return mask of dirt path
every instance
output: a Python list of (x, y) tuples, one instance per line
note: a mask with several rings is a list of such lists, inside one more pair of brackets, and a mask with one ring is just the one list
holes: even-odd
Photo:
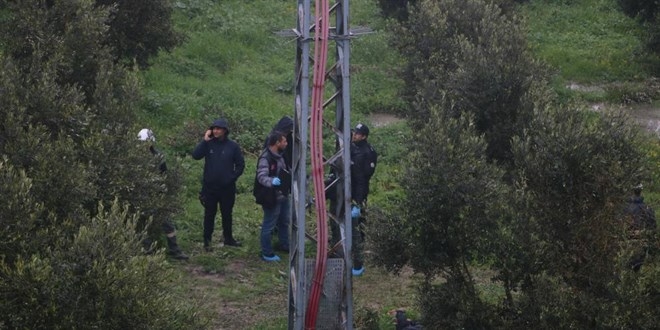
[(386, 113), (373, 113), (368, 116), (369, 121), (372, 125), (374, 128), (383, 127), (393, 123), (399, 122), (403, 120), (402, 118), (397, 117), (394, 115)]

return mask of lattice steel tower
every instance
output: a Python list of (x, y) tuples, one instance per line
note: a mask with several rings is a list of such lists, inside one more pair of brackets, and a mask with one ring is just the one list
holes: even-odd
[[(350, 39), (358, 34), (365, 33), (367, 29), (349, 31), (349, 0), (337, 0), (332, 4), (326, 0), (316, 0), (313, 7), (310, 0), (297, 0), (297, 23), (293, 33), (297, 40), (295, 69), (294, 136), (292, 176), (292, 226), (289, 265), (289, 329), (352, 329), (353, 325), (351, 240), (350, 191), (350, 65)], [(318, 206), (325, 204), (324, 188), (318, 186), (319, 175), (325, 178), (330, 171), (336, 175), (329, 186), (336, 187), (337, 197), (335, 202), (331, 202), (325, 216), (319, 215)], [(330, 222), (336, 223), (341, 233), (340, 242), (335, 246), (327, 246), (327, 224), (313, 224), (324, 217)], [(322, 168), (314, 160), (324, 139), (330, 142), (334, 136), (335, 149), (333, 154), (323, 155)], [(317, 250), (316, 259), (306, 258), (305, 241), (313, 242)], [(328, 53), (329, 44), (334, 44), (334, 62), (328, 61), (327, 65), (320, 52)], [(334, 112), (334, 123), (319, 120), (318, 111), (327, 108), (326, 119)], [(315, 95), (322, 95), (323, 102), (312, 104)], [(320, 231), (325, 231), (326, 243), (319, 240)], [(328, 90), (323, 92), (323, 82), (328, 82)], [(325, 274), (319, 278), (319, 269), (325, 270)], [(320, 254), (317, 247), (324, 247)], [(321, 293), (313, 293), (321, 287)]]

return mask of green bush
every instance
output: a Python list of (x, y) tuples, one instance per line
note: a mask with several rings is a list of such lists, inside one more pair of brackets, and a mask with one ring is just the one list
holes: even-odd
[[(612, 319), (612, 308), (618, 304), (619, 297), (612, 294), (618, 287), (618, 275), (627, 271), (627, 266), (617, 260), (622, 251), (623, 227), (620, 217), (626, 192), (637, 182), (648, 182), (649, 173), (643, 148), (644, 141), (633, 124), (619, 113), (609, 113), (595, 117), (581, 111), (561, 108), (537, 112), (526, 136), (514, 142), (514, 161), (517, 172), (514, 180), (519, 198), (515, 200), (516, 220), (509, 223), (515, 244), (523, 247), (515, 257), (521, 262), (514, 269), (496, 261), (495, 267), (510, 270), (502, 277), (519, 282), (513, 286), (521, 289), (519, 299), (514, 305), (515, 315), (521, 315), (520, 324), (537, 323), (546, 328), (586, 328), (601, 327)], [(627, 317), (618, 319), (629, 328), (636, 322), (646, 322)]]
[(148, 234), (160, 234), (160, 224), (180, 211), (181, 176), (176, 161), (168, 162), (169, 172), (161, 174), (157, 167), (163, 159), (150, 154), (147, 143), (137, 141), (137, 130), (133, 125), (139, 85), (133, 73), (118, 65), (110, 50), (103, 43), (108, 12), (93, 5), (91, 1), (55, 1), (42, 3), (12, 2), (8, 4), (11, 14), (0, 21), (0, 42), (4, 47), (0, 58), (0, 150), (0, 196), (3, 200), (1, 224), (3, 231), (0, 246), (0, 300), (0, 326), (12, 328), (106, 328), (115, 329), (136, 328), (159, 329), (200, 328), (194, 319), (194, 309), (187, 299), (174, 300), (171, 280), (174, 276), (160, 256), (150, 257), (141, 255), (140, 241)]
[(450, 115), (454, 117), (466, 114), (474, 115), (474, 124), (478, 133), (484, 135), (488, 144), (488, 157), (500, 161), (510, 160), (509, 142), (512, 136), (520, 135), (530, 114), (531, 105), (523, 103), (524, 96), (532, 85), (546, 80), (547, 72), (531, 57), (522, 28), (515, 16), (506, 16), (498, 6), (481, 0), (464, 1), (419, 1), (410, 15), (408, 21), (396, 30), (394, 43), (407, 60), (404, 76), (406, 83), (404, 97), (408, 103), (408, 115), (414, 125), (424, 125), (429, 115), (429, 109), (446, 97), (453, 105), (449, 110), (454, 111)]
[(171, 1), (163, 0), (132, 1), (114, 0), (96, 0), (96, 7), (111, 7), (107, 22), (108, 28), (106, 36), (106, 44), (113, 49), (114, 56), (130, 66), (136, 63), (144, 69), (148, 66), (150, 58), (156, 56), (160, 50), (168, 51), (180, 43), (183, 37), (175, 31), (171, 18), (172, 12)]
[(116, 329), (136, 328), (147, 329), (197, 329), (203, 326), (195, 316), (194, 307), (180, 300), (170, 285), (179, 275), (165, 263), (163, 255), (149, 256), (139, 255), (140, 236), (136, 233), (138, 218), (130, 215), (127, 208), (115, 203), (110, 211), (99, 208), (97, 217), (79, 229), (78, 233), (67, 243), (61, 242), (44, 253), (19, 258), (12, 264), (0, 261), (0, 275), (4, 279), (0, 284), (0, 324), (9, 328), (88, 329), (93, 328)]

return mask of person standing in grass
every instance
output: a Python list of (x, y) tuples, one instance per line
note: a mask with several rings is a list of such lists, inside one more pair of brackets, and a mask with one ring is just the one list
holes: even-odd
[(224, 242), (224, 246), (240, 247), (241, 243), (234, 238), (232, 230), (233, 222), (233, 211), (236, 195), (236, 181), (242, 175), (245, 165), (244, 159), (239, 145), (228, 137), (230, 133), (226, 119), (216, 119), (205, 133), (203, 138), (192, 152), (192, 157), (196, 160), (205, 159), (200, 199), (204, 207), (204, 227), (203, 234), (205, 251), (212, 251), (211, 242), (214, 229), (218, 205), (221, 211)]
[[(166, 234), (168, 249), (167, 254), (178, 260), (186, 260), (190, 258), (180, 249), (177, 243), (176, 229), (171, 219), (167, 218), (162, 222), (162, 231)], [(154, 146), (155, 138), (152, 130), (144, 127), (138, 134), (138, 140), (148, 143), (148, 149), (152, 155), (163, 158), (161, 154)], [(167, 166), (164, 159), (159, 163), (159, 170), (162, 175), (167, 172)], [(150, 239), (146, 239), (143, 243), (149, 252), (152, 243)]]
[(260, 237), (261, 249), (261, 259), (271, 262), (280, 260), (279, 256), (275, 254), (271, 243), (273, 230), (276, 226), (279, 240), (278, 250), (289, 251), (289, 224), (290, 212), (289, 195), (291, 187), (291, 179), (290, 170), (283, 156), (288, 144), (285, 133), (275, 131), (270, 133), (267, 139), (267, 146), (260, 155), (257, 164), (254, 186), (254, 194), (257, 203), (261, 205), (264, 213)]
[(375, 171), (377, 160), (377, 154), (373, 147), (368, 143), (369, 129), (366, 125), (358, 123), (352, 133), (352, 142), (350, 147), (351, 163), (351, 192), (352, 200), (351, 215), (352, 219), (353, 261), (352, 275), (357, 276), (363, 275), (364, 269), (364, 232), (363, 227), (366, 220), (364, 210), (367, 204), (367, 197), (369, 193), (369, 182)]

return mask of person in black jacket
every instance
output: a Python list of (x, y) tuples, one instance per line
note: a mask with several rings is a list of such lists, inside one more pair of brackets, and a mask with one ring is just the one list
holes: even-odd
[[(167, 253), (177, 260), (186, 260), (190, 258), (180, 249), (177, 243), (176, 229), (172, 220), (168, 218), (163, 220), (162, 225), (162, 231), (166, 234), (168, 247)], [(159, 170), (161, 174), (165, 174), (167, 171), (167, 165), (161, 153), (154, 147), (155, 137), (152, 130), (144, 127), (138, 134), (138, 139), (149, 143), (148, 148), (151, 154), (161, 159), (159, 166)], [(150, 248), (152, 243), (150, 239), (146, 239), (143, 243), (148, 251)]]
[(238, 247), (242, 244), (234, 238), (232, 231), (233, 211), (236, 195), (236, 182), (244, 170), (245, 162), (239, 145), (227, 137), (230, 133), (226, 119), (218, 119), (213, 122), (205, 133), (203, 139), (195, 148), (192, 153), (192, 157), (197, 160), (204, 158), (205, 160), (200, 198), (204, 206), (204, 247), (207, 251), (211, 250), (211, 242), (217, 210), (219, 203), (222, 219), (224, 245)]
[(366, 206), (369, 192), (369, 182), (375, 171), (377, 160), (377, 154), (373, 147), (368, 143), (369, 129), (366, 125), (360, 123), (353, 129), (351, 148), (350, 146), (351, 164), (351, 189), (352, 203), (351, 214), (353, 226), (352, 236), (353, 242), (353, 265), (352, 274), (355, 276), (361, 276), (365, 270), (363, 253), (364, 247), (364, 232), (362, 228), (366, 219), (363, 210)]
[(258, 160), (255, 178), (255, 195), (257, 203), (261, 204), (264, 213), (260, 238), (261, 246), (261, 258), (266, 261), (279, 261), (280, 257), (275, 254), (271, 242), (273, 228), (278, 227), (277, 233), (279, 240), (279, 250), (289, 251), (289, 223), (290, 211), (289, 196), (291, 185), (291, 178), (290, 171), (282, 154), (286, 150), (288, 143), (285, 134), (274, 130), (267, 139), (268, 147), (262, 152)]

